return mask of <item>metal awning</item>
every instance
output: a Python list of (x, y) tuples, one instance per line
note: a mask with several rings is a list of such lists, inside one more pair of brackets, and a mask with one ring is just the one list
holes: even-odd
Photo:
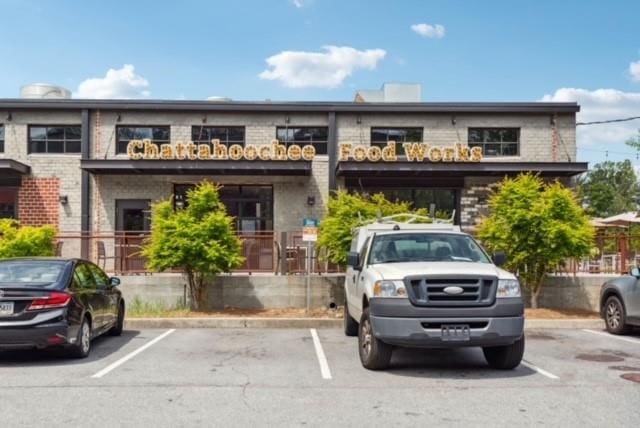
[(262, 161), (256, 160), (252, 161), (242, 160), (235, 161), (231, 160), (139, 160), (117, 159), (93, 160), (81, 160), (81, 169), (97, 175), (132, 175), (136, 174), (153, 175), (184, 175), (189, 174), (198, 175), (202, 174), (219, 175), (256, 175), (305, 176), (311, 175), (311, 161)]
[(455, 177), (478, 176), (498, 176), (513, 175), (524, 172), (532, 172), (548, 177), (571, 177), (586, 172), (589, 164), (585, 162), (483, 162), (456, 163), (454, 162), (442, 163), (405, 161), (387, 162), (373, 162), (341, 161), (336, 168), (336, 175), (343, 177), (382, 177), (391, 178), (414, 177)]
[(12, 159), (0, 159), (0, 176), (11, 177), (15, 177), (30, 174), (30, 166), (27, 165)]

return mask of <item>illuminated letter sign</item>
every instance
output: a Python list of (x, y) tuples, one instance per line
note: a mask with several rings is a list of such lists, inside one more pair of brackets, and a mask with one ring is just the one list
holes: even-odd
[[(470, 147), (458, 143), (451, 146), (433, 146), (427, 143), (412, 143), (408, 142), (402, 144), (405, 154), (404, 160), (411, 162), (480, 162), (483, 156), (481, 147)], [(363, 144), (355, 144), (346, 142), (339, 144), (338, 153), (338, 157), (340, 161), (344, 161), (353, 160), (357, 162), (362, 162), (367, 160), (371, 162), (394, 162), (398, 160), (396, 149), (396, 142), (390, 140), (385, 147), (381, 148), (377, 146), (367, 146)]]
[[(169, 144), (158, 145), (148, 138), (144, 140), (131, 140), (127, 146), (127, 156), (132, 160), (171, 160), (175, 159), (182, 160), (229, 160), (238, 161), (242, 160), (285, 161), (312, 161), (315, 157), (316, 151), (314, 145), (307, 145), (301, 146), (294, 144), (287, 146), (274, 139), (269, 144), (255, 145), (249, 144), (244, 147), (238, 144), (234, 144), (228, 147), (217, 139), (212, 139), (211, 144), (196, 144), (191, 141), (185, 142), (176, 142), (175, 145)], [(374, 158), (379, 155), (373, 154)]]

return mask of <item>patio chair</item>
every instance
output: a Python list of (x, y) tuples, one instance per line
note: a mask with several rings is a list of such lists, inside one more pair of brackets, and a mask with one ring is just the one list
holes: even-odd
[[(98, 240), (100, 241), (96, 241), (97, 253), (97, 257), (98, 265), (102, 267), (103, 270), (106, 270), (106, 262), (109, 258), (114, 260), (118, 258), (115, 256), (107, 256), (106, 254), (106, 250), (104, 241)], [(114, 269), (115, 271), (115, 267), (114, 265)]]

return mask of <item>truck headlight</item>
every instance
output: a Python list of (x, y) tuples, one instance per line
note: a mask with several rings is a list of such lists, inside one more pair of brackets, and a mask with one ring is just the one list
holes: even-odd
[(379, 281), (376, 281), (373, 288), (373, 297), (399, 297), (406, 298), (407, 296), (406, 290), (403, 281), (398, 280), (394, 281), (388, 280), (383, 280)]
[(518, 281), (513, 279), (502, 279), (498, 281), (497, 295), (495, 295), (499, 298), (521, 297), (521, 293), (520, 286)]

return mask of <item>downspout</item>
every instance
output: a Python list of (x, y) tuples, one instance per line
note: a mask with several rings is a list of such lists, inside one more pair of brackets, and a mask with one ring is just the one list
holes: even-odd
[(329, 192), (330, 194), (337, 189), (336, 171), (337, 163), (337, 136), (336, 117), (336, 113), (332, 111), (328, 113), (328, 139), (327, 143), (328, 157), (328, 174)]
[[(90, 176), (88, 171), (81, 170), (81, 210), (80, 214), (81, 218), (81, 234), (83, 237), (81, 240), (81, 257), (85, 259), (89, 259), (90, 251), (89, 245), (90, 241), (87, 236), (90, 234)], [(81, 160), (86, 160), (90, 159), (90, 114), (88, 109), (81, 110)]]

